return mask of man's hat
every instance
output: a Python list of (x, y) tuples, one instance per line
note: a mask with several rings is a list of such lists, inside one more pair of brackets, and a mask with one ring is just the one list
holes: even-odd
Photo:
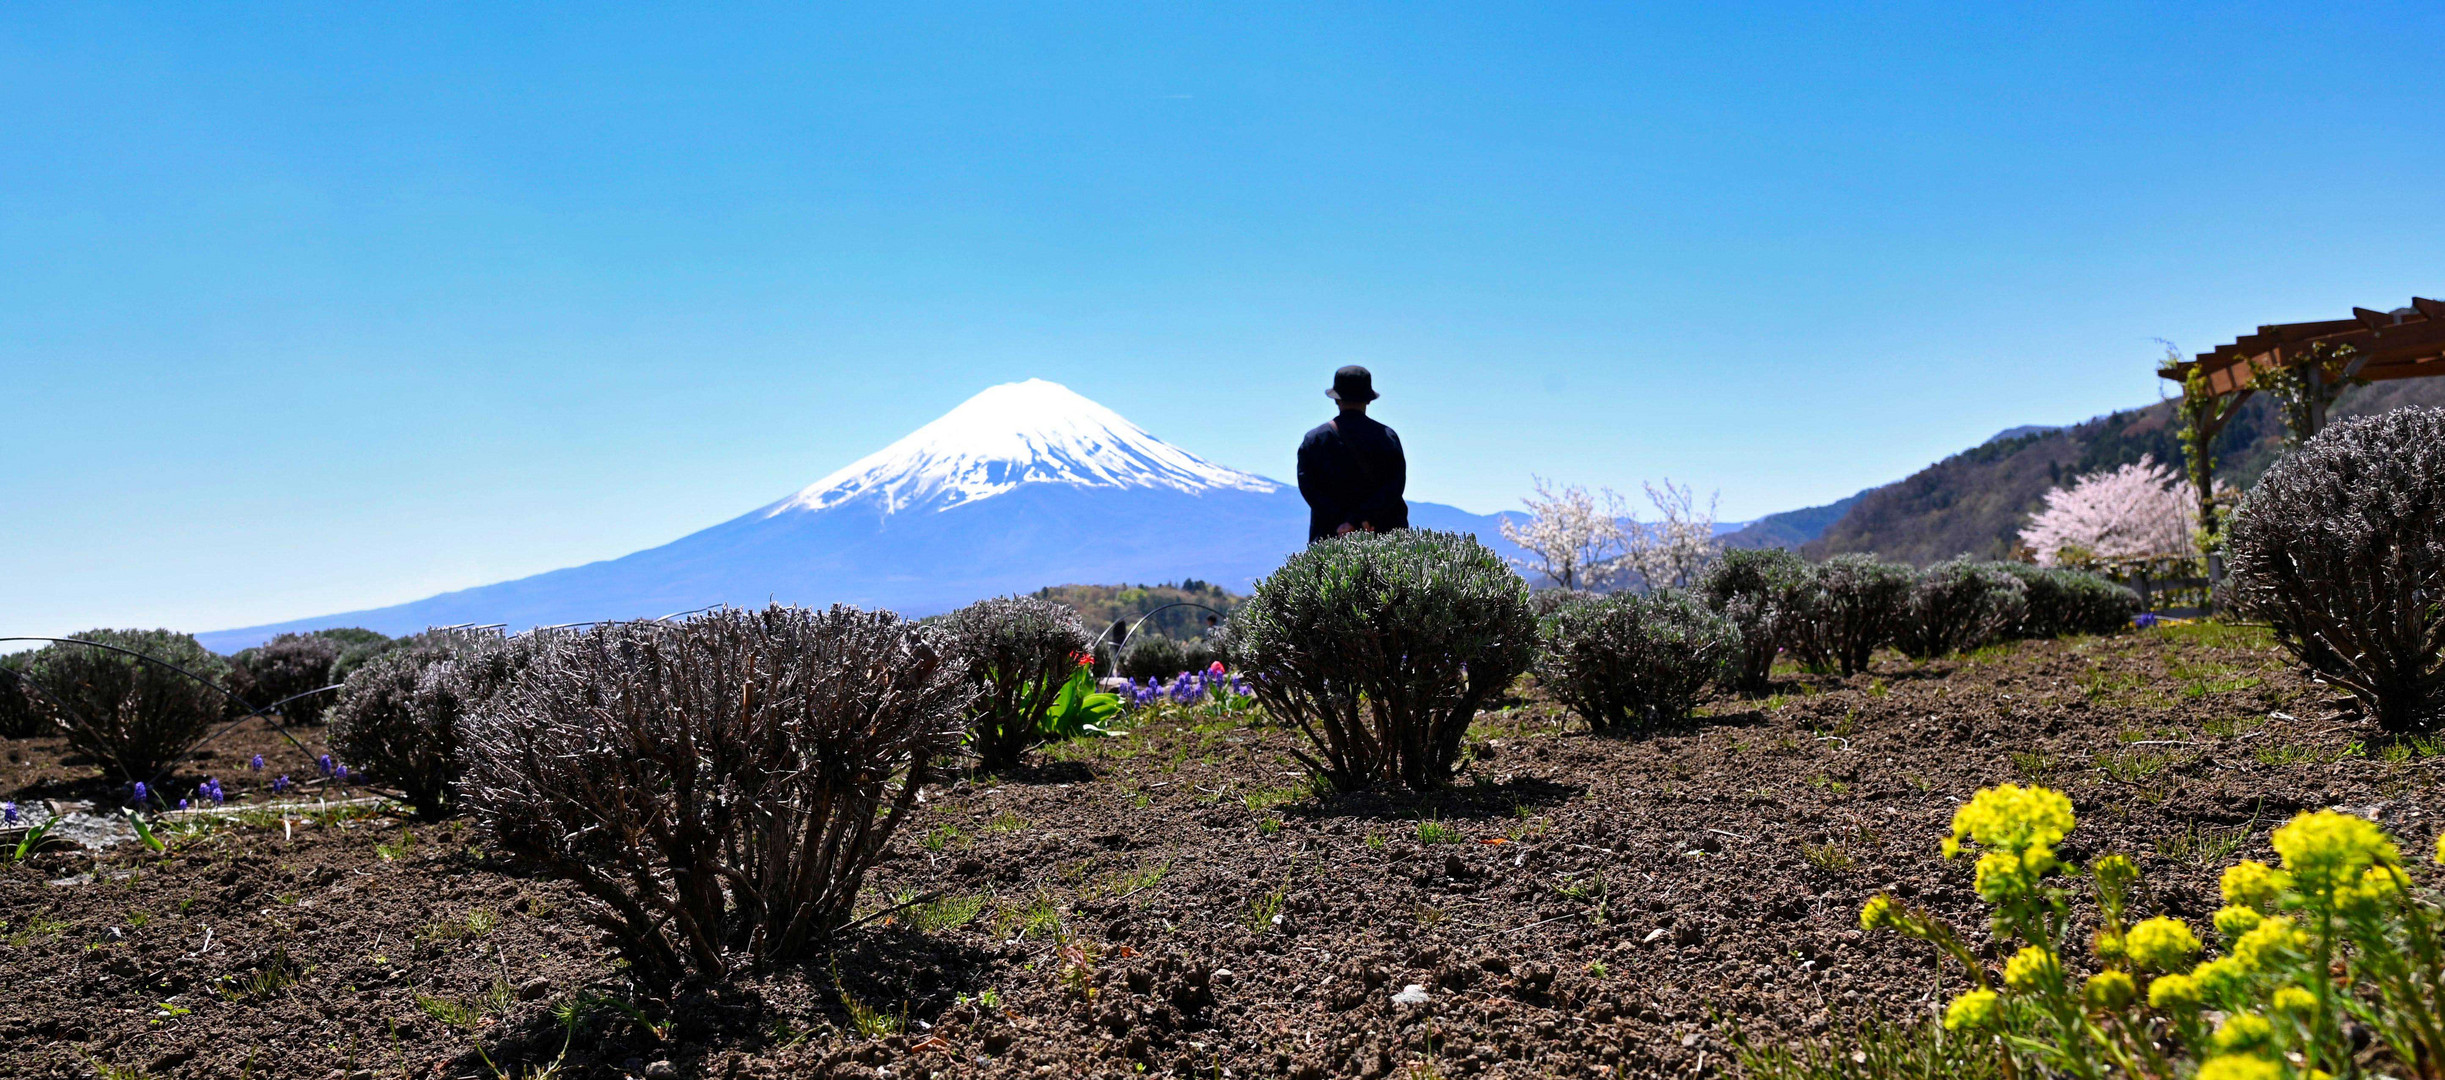
[(1338, 369), (1335, 374), (1332, 388), (1326, 391), (1326, 396), (1337, 402), (1362, 404), (1374, 400), (1379, 396), (1372, 389), (1370, 372), (1364, 366), (1350, 365)]

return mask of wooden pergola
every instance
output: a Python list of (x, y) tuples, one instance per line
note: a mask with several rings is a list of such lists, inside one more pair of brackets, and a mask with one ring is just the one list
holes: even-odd
[[(2185, 413), (2196, 407), (2203, 439), (2210, 444), (2260, 386), (2261, 376), (2297, 370), (2309, 388), (2304, 430), (2293, 434), (2304, 440), (2325, 426), (2327, 404), (2337, 383), (2353, 379), (2375, 381), (2445, 375), (2445, 302), (2415, 296), (2409, 306), (2385, 312), (2355, 307), (2351, 319), (2260, 326), (2257, 331), (2188, 360), (2161, 366), (2158, 374), (2185, 387), (2185, 397), (2204, 389), (2206, 401), (2185, 403)], [(2198, 520), (2204, 535), (2217, 534), (2217, 498), (2210, 483), (2193, 475), (2198, 482)], [(2221, 578), (2221, 557), (2210, 543), (2202, 583), (2210, 585)]]
[[(2354, 378), (2372, 381), (2445, 375), (2445, 301), (2414, 297), (2408, 307), (2385, 313), (2355, 306), (2351, 319), (2268, 325), (2188, 361), (2161, 367), (2160, 376), (2186, 385), (2194, 370), (2203, 374), (2206, 389), (2221, 400), (2208, 430), (2211, 439), (2255, 390), (2259, 374), (2299, 367), (2314, 386)], [(2338, 355), (2348, 347), (2349, 359), (2337, 370), (2310, 360)], [(2308, 435), (2324, 425), (2323, 404), (2314, 410)]]

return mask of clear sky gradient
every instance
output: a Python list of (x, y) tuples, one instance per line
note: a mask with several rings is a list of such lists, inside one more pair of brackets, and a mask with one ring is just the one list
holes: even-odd
[(1663, 476), (1719, 491), (1727, 519), (1835, 500), (2022, 423), (2063, 423), (2158, 397), (2156, 336), (2199, 350), (2255, 327), (2445, 293), (2445, 8), (2435, 4), (1649, 5), (687, 5), (11, 5), (0, 32), (0, 631), (39, 633), (138, 623), (202, 630), (374, 605), (632, 552), (771, 502), (996, 383), (1036, 376), (1063, 382), (1199, 455), (1282, 478), (1335, 365), (1369, 364), (1412, 454), (1413, 496), (1487, 512), (1515, 505), (1533, 474), (1627, 489)]

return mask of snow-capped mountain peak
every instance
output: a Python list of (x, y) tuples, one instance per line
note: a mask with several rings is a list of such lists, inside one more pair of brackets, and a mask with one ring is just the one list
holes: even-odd
[(1032, 379), (990, 387), (896, 442), (825, 477), (769, 509), (768, 515), (825, 509), (853, 501), (872, 502), (885, 515), (922, 507), (939, 511), (1005, 493), (1025, 484), (1049, 483), (1087, 487), (1166, 488), (1195, 494), (1218, 489), (1270, 494), (1282, 486), (1259, 476), (1221, 466), (1161, 441), (1113, 411), (1055, 382)]

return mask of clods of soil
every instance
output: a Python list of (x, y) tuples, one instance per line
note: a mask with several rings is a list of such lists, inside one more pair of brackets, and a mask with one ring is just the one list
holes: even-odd
[[(255, 815), (191, 829), (163, 856), (131, 843), (0, 867), (0, 1075), (34, 1077), (564, 1077), (1681, 1076), (1729, 1071), (1731, 1031), (1765, 1041), (1823, 1036), (1866, 1016), (1921, 1017), (1961, 987), (1920, 944), (1857, 929), (1858, 906), (1880, 889), (1945, 915), (1974, 935), (1985, 920), (1965, 864), (1936, 857), (1954, 807), (1979, 787), (2013, 779), (2067, 790), (2081, 819), (2065, 856), (2125, 852), (2143, 868), (2142, 908), (2205, 920), (2222, 866), (2267, 851), (2267, 831), (2301, 808), (2346, 806), (2423, 845), (2437, 826), (2435, 743), (2383, 740), (2253, 631), (2208, 625), (2013, 645), (1923, 666), (1890, 658), (1852, 679), (1781, 673), (1770, 696), (1716, 698), (1688, 728), (1627, 738), (1587, 736), (1531, 687), (1477, 723), (1469, 772), (1447, 792), (1316, 796), (1288, 752), (1301, 736), (1234, 713), (1181, 707), (1130, 717), (1128, 736), (1052, 747), (1027, 770), (939, 786), (868, 885), (869, 920), (817, 961), (653, 999), (631, 993), (572, 891), (492, 856), (464, 822), (422, 823), (368, 807)], [(9, 742), (0, 788), (18, 800), (112, 797), (51, 740)], [(279, 739), (241, 731), (219, 753), (241, 762)]]

